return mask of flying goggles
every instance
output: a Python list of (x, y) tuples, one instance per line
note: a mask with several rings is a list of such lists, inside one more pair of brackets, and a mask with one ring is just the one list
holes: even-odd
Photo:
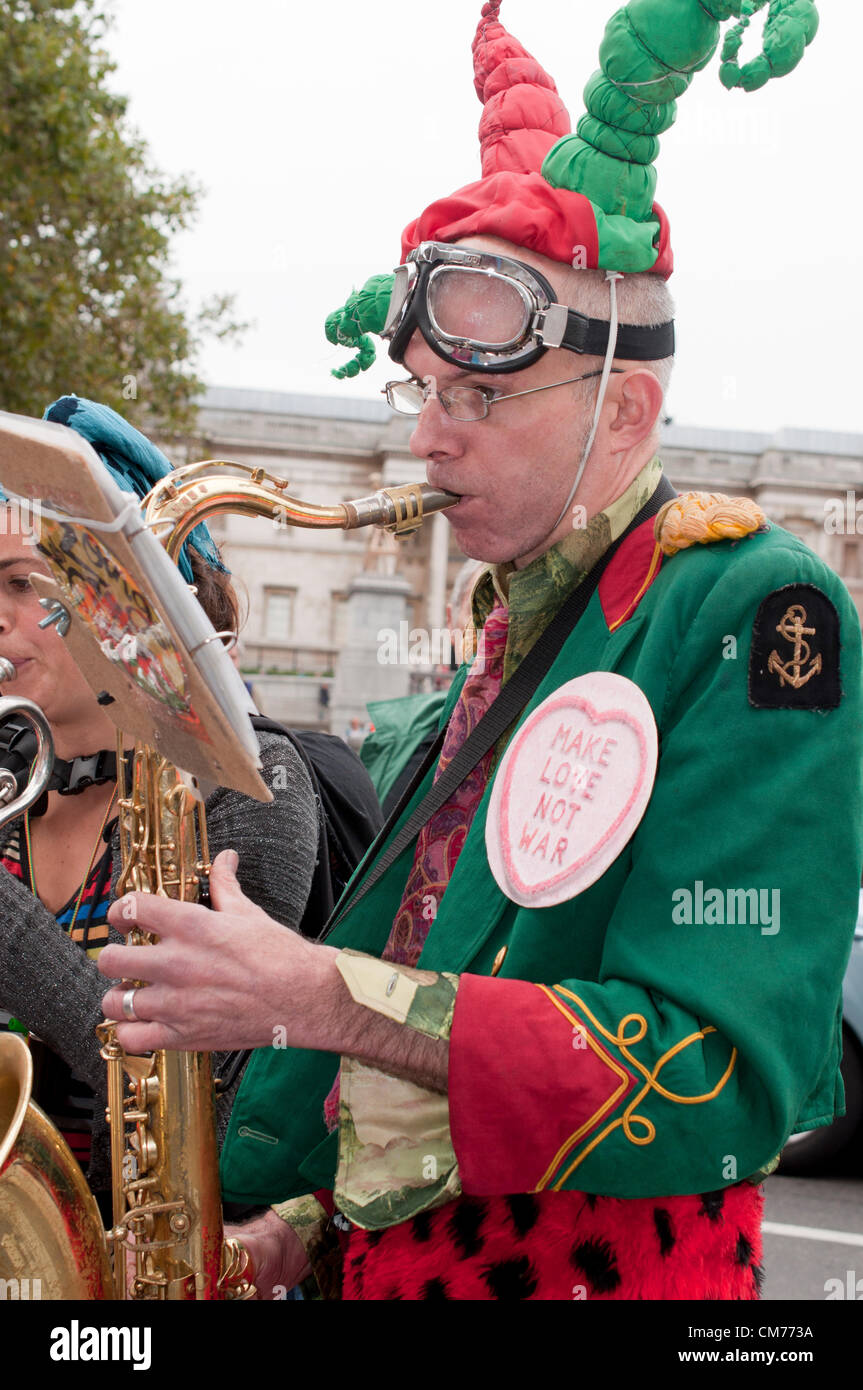
[[(521, 370), (536, 361), (549, 348), (564, 348), (583, 355), (606, 356), (609, 343), (610, 322), (589, 317), (555, 301), (553, 288), (539, 271), (515, 259), (435, 242), (423, 242), (409, 254), (406, 263), (396, 268), (388, 315), (381, 337), (389, 340), (389, 357), (401, 364), (413, 334), (418, 328), (429, 347), (447, 363), (488, 373), (503, 373)], [(674, 354), (674, 324), (670, 321), (654, 328), (619, 324), (614, 357), (639, 361), (661, 360)]]

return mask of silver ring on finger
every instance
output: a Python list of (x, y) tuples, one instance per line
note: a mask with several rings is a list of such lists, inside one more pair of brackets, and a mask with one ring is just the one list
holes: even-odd
[(138, 988), (131, 988), (123, 991), (121, 1006), (123, 1017), (129, 1021), (140, 1021), (134, 1010), (134, 997)]

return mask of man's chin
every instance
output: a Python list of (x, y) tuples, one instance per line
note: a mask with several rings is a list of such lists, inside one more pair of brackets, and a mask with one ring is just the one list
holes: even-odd
[[(532, 558), (544, 551), (551, 542), (543, 543), (543, 538), (526, 537), (518, 541), (511, 535), (501, 535), (498, 528), (490, 529), (488, 523), (491, 518), (488, 505), (477, 498), (471, 498), (444, 513), (453, 529), (458, 545), (466, 557), (489, 564), (513, 563), (518, 567), (522, 567), (522, 557), (528, 555)], [(468, 503), (477, 503), (477, 507), (468, 509)]]

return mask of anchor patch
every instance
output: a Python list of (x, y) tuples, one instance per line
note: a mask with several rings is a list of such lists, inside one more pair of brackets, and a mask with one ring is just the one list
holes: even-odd
[(822, 658), (820, 653), (810, 661), (811, 648), (803, 639), (805, 635), (816, 635), (815, 627), (806, 627), (806, 611), (801, 604), (794, 604), (789, 607), (777, 626), (777, 631), (788, 641), (793, 643), (793, 655), (784, 664), (776, 650), (771, 652), (768, 662), (768, 670), (777, 673), (781, 684), (787, 682), (797, 690), (814, 675), (822, 671)]
[(754, 625), (749, 667), (749, 701), (753, 707), (822, 710), (839, 707), (841, 695), (839, 672), (839, 620), (835, 606), (822, 590), (812, 584), (787, 585), (767, 596), (759, 606)]

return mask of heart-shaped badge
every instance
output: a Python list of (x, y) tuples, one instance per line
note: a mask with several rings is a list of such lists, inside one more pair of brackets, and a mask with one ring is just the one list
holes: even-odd
[(611, 672), (593, 672), (568, 682), (538, 706), (512, 740), (498, 768), (492, 789), (486, 826), (486, 843), (489, 863), (497, 883), (508, 897), (524, 906), (542, 907), (557, 904), (576, 896), (601, 876), (631, 838), (648, 804), (655, 776), (658, 744), (654, 716), (645, 695), (632, 681)]

